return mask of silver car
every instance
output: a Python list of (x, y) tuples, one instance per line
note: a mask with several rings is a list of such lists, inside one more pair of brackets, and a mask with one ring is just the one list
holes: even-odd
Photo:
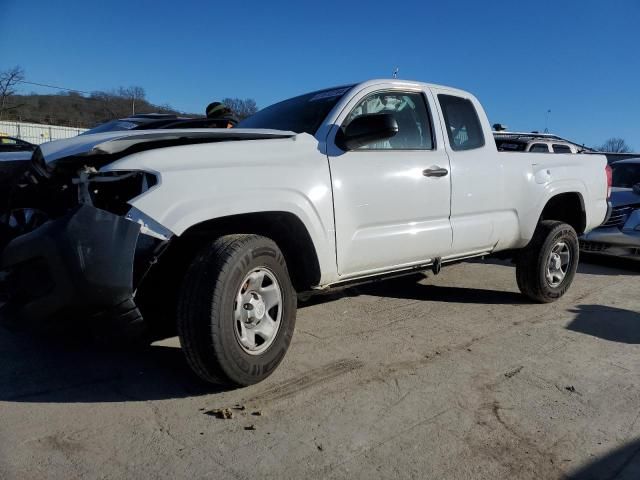
[(612, 189), (611, 196), (612, 210), (609, 219), (601, 226), (580, 238), (580, 246), (582, 251), (640, 259), (640, 158), (632, 158), (611, 163), (612, 173)]

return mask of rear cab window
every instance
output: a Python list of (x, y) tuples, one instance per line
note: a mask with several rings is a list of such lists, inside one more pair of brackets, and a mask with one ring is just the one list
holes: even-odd
[(530, 147), (529, 152), (538, 153), (549, 153), (549, 149), (547, 144), (541, 143), (537, 143), (535, 144), (534, 144)]
[(570, 147), (567, 145), (557, 144), (553, 144), (553, 152), (556, 153), (572, 153)]
[(502, 140), (496, 140), (496, 146), (499, 151), (509, 151), (514, 152), (521, 151), (525, 151), (527, 144), (520, 142), (514, 142)]
[(485, 143), (484, 135), (477, 112), (473, 104), (470, 100), (452, 95), (438, 94), (438, 99), (442, 110), (450, 145), (453, 151), (464, 151), (483, 147)]

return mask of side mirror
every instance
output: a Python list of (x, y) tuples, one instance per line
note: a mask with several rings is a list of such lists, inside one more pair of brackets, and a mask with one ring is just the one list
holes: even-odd
[(336, 145), (346, 151), (353, 150), (368, 144), (388, 139), (397, 134), (399, 129), (397, 122), (392, 113), (381, 113), (377, 114), (370, 114), (359, 116), (352, 121), (344, 128), (340, 129), (336, 137)]

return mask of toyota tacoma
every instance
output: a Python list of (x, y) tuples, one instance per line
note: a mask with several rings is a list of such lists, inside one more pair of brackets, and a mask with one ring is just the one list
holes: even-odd
[(463, 260), (495, 254), (514, 259), (517, 283), (522, 293), (535, 302), (551, 302), (562, 296), (572, 283), (578, 263), (578, 237), (603, 223), (607, 216), (610, 183), (605, 156), (585, 155), (578, 163), (574, 155), (498, 152), (484, 109), (473, 95), (457, 89), (396, 79), (371, 81), (308, 93), (265, 108), (233, 129), (148, 130), (98, 133), (42, 144), (34, 153), (28, 169), (13, 180), (9, 203), (1, 217), (0, 246), (1, 317), (4, 323), (15, 326), (40, 325), (78, 318), (95, 325), (113, 325), (113, 331), (132, 331), (158, 323), (174, 324), (189, 365), (205, 381), (238, 385), (254, 384), (271, 374), (284, 357), (293, 336), (298, 296), (423, 270), (439, 271), (442, 266)]

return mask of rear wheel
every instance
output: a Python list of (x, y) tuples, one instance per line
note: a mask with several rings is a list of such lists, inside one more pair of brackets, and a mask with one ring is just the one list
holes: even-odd
[(257, 383), (270, 375), (284, 358), (292, 337), (296, 315), (296, 295), (289, 277), (284, 257), (275, 243), (269, 239), (256, 235), (228, 235), (219, 238), (202, 250), (191, 264), (183, 282), (178, 305), (177, 327), (182, 346), (189, 364), (200, 377), (209, 382), (239, 385), (243, 386)]
[(579, 251), (577, 235), (572, 226), (562, 222), (549, 220), (540, 222), (529, 245), (520, 252), (516, 264), (516, 275), (519, 288), (522, 293), (536, 302), (549, 303), (558, 299), (568, 290), (576, 273), (579, 256)]

